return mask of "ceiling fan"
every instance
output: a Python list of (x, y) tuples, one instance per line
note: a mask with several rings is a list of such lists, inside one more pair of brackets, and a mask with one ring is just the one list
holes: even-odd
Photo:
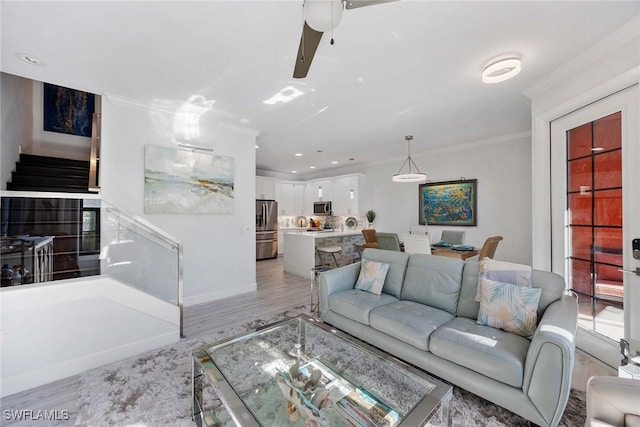
[[(304, 16), (305, 20), (302, 33), (293, 74), (293, 78), (303, 78), (307, 76), (312, 61), (321, 39), (324, 32), (334, 29), (340, 22), (342, 16), (343, 8), (348, 10), (368, 6), (396, 1), (398, 0), (305, 0), (303, 6)], [(333, 44), (333, 38), (330, 43)]]

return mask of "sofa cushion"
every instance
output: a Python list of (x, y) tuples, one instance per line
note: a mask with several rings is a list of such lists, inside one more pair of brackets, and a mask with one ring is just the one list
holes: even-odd
[(384, 305), (371, 310), (369, 322), (371, 327), (394, 337), (425, 351), (429, 351), (429, 337), (434, 330), (443, 324), (451, 320), (454, 316), (448, 312), (411, 301), (401, 301), (403, 300)]
[(479, 277), (479, 262), (476, 260), (467, 260), (464, 266), (462, 280), (462, 284), (460, 292), (460, 296), (457, 309), (457, 316), (470, 318), (476, 320), (478, 315), (480, 304), (475, 299)]
[(430, 338), (429, 349), (433, 354), (486, 376), (514, 387), (521, 388), (523, 383), (523, 376), (526, 354), (531, 342), (524, 337), (486, 326), (479, 325), (473, 320), (466, 318), (456, 317), (433, 332)]
[(356, 289), (352, 289), (346, 291), (338, 292), (330, 295), (328, 303), (330, 310), (348, 318), (369, 326), (369, 313), (375, 308), (380, 306), (398, 301), (398, 299), (389, 295), (383, 294), (377, 295), (364, 291)]
[[(474, 301), (477, 290), (477, 286), (479, 278), (479, 262), (476, 260), (467, 260), (464, 265), (462, 284), (458, 306), (457, 316), (477, 319), (480, 306), (479, 302)], [(534, 269), (531, 276), (532, 283), (532, 287), (542, 289), (537, 311), (537, 318), (541, 319), (547, 307), (562, 296), (566, 289), (564, 278), (558, 274)]]
[(362, 259), (367, 259), (378, 262), (390, 264), (383, 288), (382, 293), (390, 295), (400, 299), (401, 291), (405, 277), (405, 272), (407, 267), (407, 263), (410, 255), (402, 252), (368, 248), (363, 251)]
[(515, 284), (498, 282), (481, 277), (481, 304), (478, 316), (477, 323), (500, 329), (526, 337), (532, 336), (537, 325), (537, 308), (541, 293), (541, 288), (529, 288)]
[(400, 299), (412, 301), (443, 310), (455, 315), (459, 298), (464, 263), (461, 259), (421, 254), (411, 254), (407, 269)]
[(479, 278), (475, 300), (480, 303), (482, 296), (482, 280), (486, 279), (502, 283), (508, 283), (529, 288), (533, 287), (531, 278), (532, 270), (531, 266), (527, 265), (495, 260), (490, 258), (486, 258), (480, 261), (480, 267)]
[(390, 264), (377, 262), (367, 259), (363, 259), (361, 262), (361, 266), (359, 276), (356, 283), (355, 288), (378, 295), (381, 294), (384, 283)]

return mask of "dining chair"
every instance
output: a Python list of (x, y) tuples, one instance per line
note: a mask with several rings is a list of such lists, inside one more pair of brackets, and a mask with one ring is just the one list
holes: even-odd
[(464, 244), (464, 242), (466, 231), (448, 230), (443, 230), (441, 236), (441, 240), (453, 245), (456, 244)]
[(426, 254), (431, 254), (431, 249), (430, 242), (427, 235), (412, 234), (410, 235), (403, 235), (402, 238), (405, 253), (411, 254), (415, 253)]
[(362, 232), (364, 236), (365, 240), (365, 242), (363, 246), (363, 248), (379, 248), (379, 244), (377, 240), (377, 234), (375, 229), (363, 229)]
[(485, 258), (493, 258), (495, 254), (498, 244), (504, 238), (501, 236), (493, 236), (486, 239), (481, 249), (479, 254), (478, 259), (481, 260)]
[(397, 233), (387, 233), (381, 232), (376, 234), (378, 244), (378, 248), (380, 249), (396, 251), (400, 251), (400, 241)]

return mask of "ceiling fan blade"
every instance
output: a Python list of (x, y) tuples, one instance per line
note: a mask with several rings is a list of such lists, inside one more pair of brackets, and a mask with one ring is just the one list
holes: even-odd
[(316, 31), (305, 22), (303, 27), (303, 31), (295, 63), (293, 77), (296, 78), (303, 78), (307, 76), (310, 66), (314, 56), (323, 34), (323, 32)]
[(399, 1), (397, 0), (346, 0), (345, 4), (345, 8), (348, 10), (362, 7), (369, 6), (386, 3), (390, 2)]

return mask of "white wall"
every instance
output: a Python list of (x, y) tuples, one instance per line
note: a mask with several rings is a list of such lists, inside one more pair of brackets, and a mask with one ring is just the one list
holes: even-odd
[(6, 191), (6, 183), (11, 180), (11, 172), (15, 170), (15, 164), (19, 157), (19, 146), (25, 147), (30, 144), (31, 139), (32, 119), (32, 81), (24, 78), (1, 72), (0, 77), (1, 84), (0, 89), (1, 114), (0, 139), (2, 143), (0, 158), (1, 189)]
[[(537, 85), (531, 88), (526, 94), (532, 99), (532, 137), (533, 199), (535, 203), (533, 207), (533, 262), (535, 267), (550, 270), (552, 265), (551, 189), (550, 126), (551, 121), (630, 86), (640, 82), (640, 16), (632, 20), (578, 56), (570, 60)], [(596, 333), (579, 328), (577, 342), (578, 347), (612, 366), (616, 366), (620, 359), (618, 344)], [(625, 298), (625, 335), (631, 342), (632, 349), (640, 352), (640, 310), (635, 309), (637, 298), (627, 294)], [(624, 183), (624, 200), (638, 200), (638, 185), (634, 183)], [(625, 227), (625, 235), (629, 233), (629, 227)], [(627, 251), (624, 259), (630, 259)]]
[(92, 278), (74, 279), (57, 282), (55, 286), (45, 283), (4, 288), (0, 294), (0, 339), (2, 343), (0, 362), (0, 396), (6, 396), (79, 373), (97, 367), (179, 341), (179, 308), (121, 283), (110, 277), (101, 276)]
[(250, 131), (223, 127), (207, 117), (208, 112), (200, 118), (200, 138), (190, 143), (195, 146), (213, 148), (215, 155), (229, 156), (235, 158), (235, 208), (233, 214), (200, 215), (144, 214), (144, 144), (178, 148), (174, 141), (173, 118), (175, 110), (165, 106), (161, 108), (141, 105), (126, 99), (112, 96), (103, 96), (101, 171), (102, 195), (105, 201), (125, 211), (141, 217), (180, 239), (184, 246), (184, 304), (190, 305), (256, 290), (255, 258), (255, 134)]
[[(528, 133), (506, 136), (484, 141), (478, 141), (444, 150), (412, 155), (414, 161), (431, 182), (454, 180), (464, 177), (468, 179), (477, 179), (478, 215), (477, 226), (454, 227), (428, 226), (432, 242), (439, 240), (442, 228), (466, 230), (465, 243), (480, 247), (488, 236), (501, 235), (505, 238), (500, 242), (495, 257), (507, 261), (531, 264), (531, 155), (530, 138)], [(377, 213), (374, 228), (379, 231), (408, 234), (410, 225), (414, 232), (424, 232), (424, 226), (418, 226), (418, 184), (392, 183), (391, 178), (404, 159), (398, 159), (370, 166), (367, 171), (370, 206), (363, 206), (363, 212), (371, 208)]]

